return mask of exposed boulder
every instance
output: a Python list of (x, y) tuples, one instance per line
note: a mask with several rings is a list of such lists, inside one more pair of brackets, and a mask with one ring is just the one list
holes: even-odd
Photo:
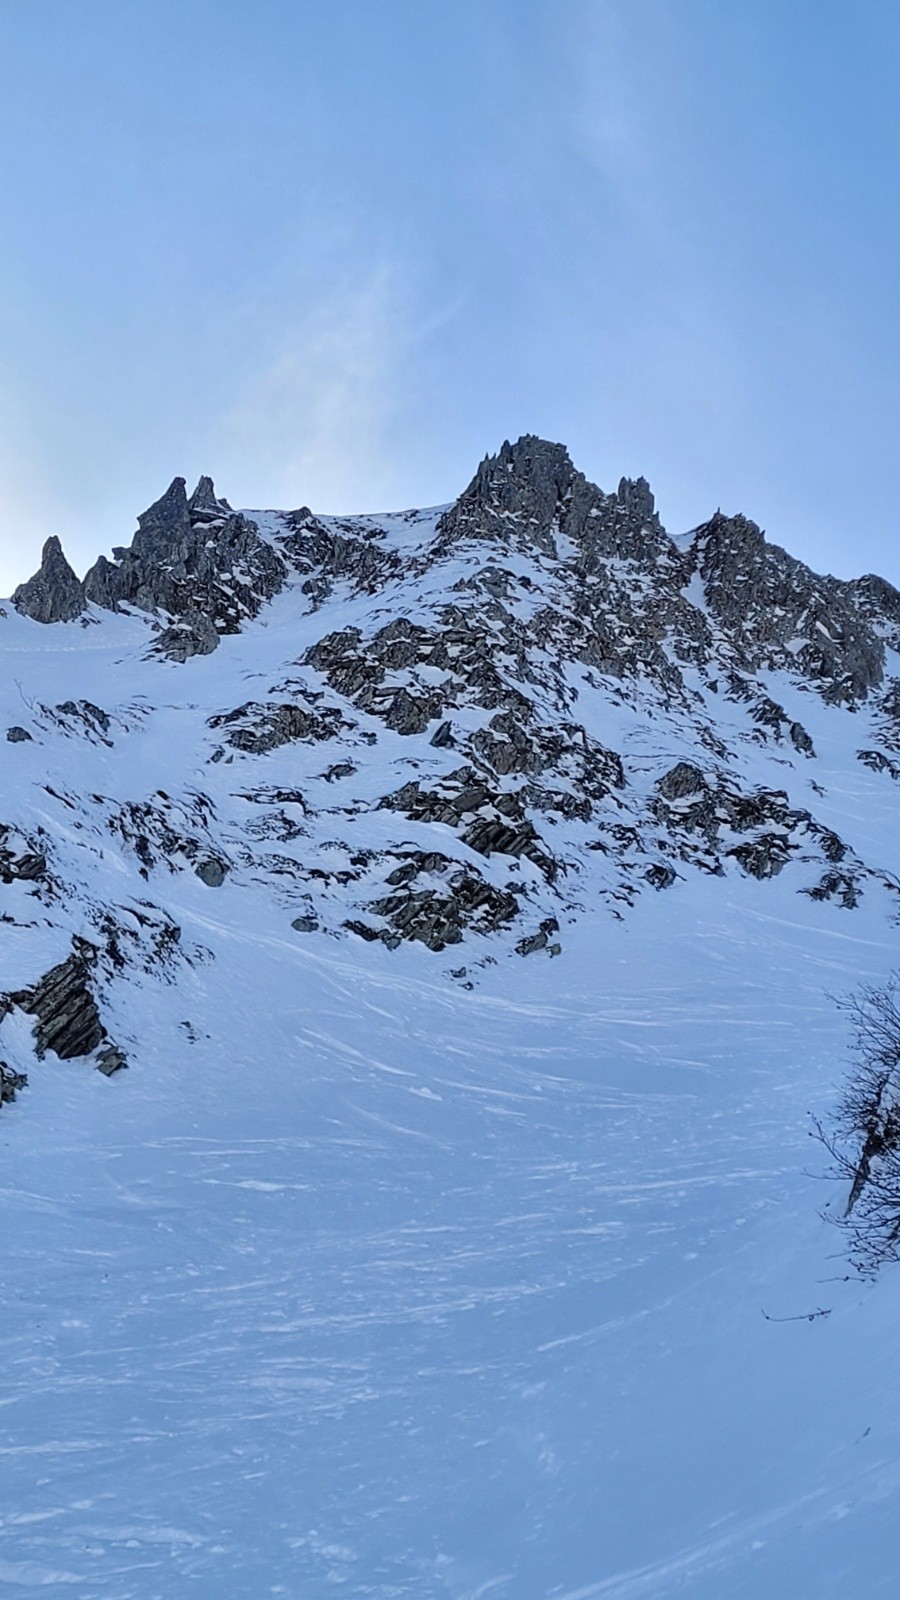
[(561, 948), (559, 943), (550, 943), (551, 936), (560, 930), (556, 917), (549, 917), (542, 921), (537, 932), (518, 941), (516, 945), (516, 951), (519, 955), (526, 956), (546, 949), (550, 955), (560, 954)]
[(21, 842), (27, 844), (28, 848), (18, 851), (10, 845), (11, 831), (8, 826), (0, 823), (0, 884), (9, 885), (17, 880), (31, 882), (44, 878), (47, 868), (46, 857), (42, 851), (31, 848), (32, 842), (19, 835)]
[(673, 868), (667, 863), (652, 863), (646, 870), (644, 875), (647, 882), (655, 889), (659, 891), (671, 887), (676, 880), (676, 874)]
[(109, 1077), (128, 1066), (127, 1056), (117, 1045), (109, 1045), (98, 1051), (96, 1059), (96, 1067), (104, 1076)]
[(27, 1085), (27, 1076), (11, 1067), (7, 1062), (0, 1060), (0, 1108), (4, 1104), (14, 1102), (19, 1091)]
[(193, 867), (196, 875), (206, 886), (215, 888), (219, 887), (224, 883), (230, 869), (230, 864), (220, 857), (210, 856), (198, 860)]
[(182, 664), (192, 657), (211, 654), (219, 645), (219, 633), (212, 619), (203, 612), (190, 610), (177, 622), (162, 631), (153, 647), (153, 653), (165, 656), (171, 661)]

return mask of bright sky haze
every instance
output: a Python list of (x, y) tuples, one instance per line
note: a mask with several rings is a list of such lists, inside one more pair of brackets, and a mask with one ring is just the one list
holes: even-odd
[(210, 472), (233, 505), (370, 511), (450, 500), (466, 485), (482, 455), (526, 431), (565, 441), (580, 469), (608, 489), (624, 474), (649, 477), (666, 527), (680, 533), (716, 510), (743, 511), (810, 564), (846, 576), (875, 569), (900, 584), (891, 480), (900, 388), (900, 208), (900, 10), (875, 0), (757, 0), (745, 6), (690, 0), (189, 0), (0, 0), (0, 172), (0, 594), (35, 570), (44, 538), (57, 532), (79, 574), (102, 550), (131, 540), (136, 517), (175, 477)]

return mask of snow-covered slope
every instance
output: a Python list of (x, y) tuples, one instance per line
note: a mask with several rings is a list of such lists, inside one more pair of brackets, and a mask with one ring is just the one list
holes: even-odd
[(819, 579), (739, 518), (717, 517), (685, 540), (667, 537), (643, 480), (604, 496), (577, 473), (561, 448), (528, 438), (488, 459), (454, 507), (364, 519), (230, 510), (205, 479), (189, 501), (180, 479), (144, 518), (134, 542), (79, 583), (56, 544), (1, 618), (0, 1059), (29, 1084), (0, 1114), (3, 1315), (0, 1331), (0, 1588), (117, 1600), (326, 1595), (512, 1600), (891, 1595), (900, 1470), (900, 1405), (890, 1381), (900, 1289), (889, 1271), (874, 1285), (849, 1276), (838, 1233), (824, 1222), (808, 1112), (826, 1113), (843, 1071), (844, 1030), (831, 996), (886, 977), (897, 961), (900, 596), (883, 581)]

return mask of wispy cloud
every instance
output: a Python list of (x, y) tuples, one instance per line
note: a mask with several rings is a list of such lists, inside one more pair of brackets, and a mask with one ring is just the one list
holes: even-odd
[(397, 416), (407, 403), (412, 351), (426, 330), (416, 324), (408, 278), (394, 263), (380, 263), (355, 279), (347, 279), (320, 294), (315, 305), (271, 342), (271, 355), (212, 434), (212, 455), (227, 465), (230, 494), (241, 491), (245, 502), (293, 505), (304, 502), (323, 510), (344, 510), (390, 503), (402, 490), (402, 463), (396, 447)]

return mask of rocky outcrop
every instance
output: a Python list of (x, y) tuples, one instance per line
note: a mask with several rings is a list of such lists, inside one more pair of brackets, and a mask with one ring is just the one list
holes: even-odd
[(190, 608), (180, 619), (161, 632), (152, 648), (152, 653), (167, 657), (171, 661), (182, 664), (192, 657), (210, 655), (218, 646), (220, 635), (214, 621), (204, 613)]
[(575, 468), (565, 447), (528, 434), (513, 444), (505, 441), (497, 455), (484, 458), (470, 484), (437, 526), (439, 543), (446, 546), (467, 539), (489, 540), (501, 547), (524, 549), (558, 559), (560, 536), (577, 544), (585, 568), (613, 557), (646, 560), (661, 554), (673, 554), (655, 509), (654, 499), (646, 479), (622, 479), (615, 495), (606, 495)]
[(223, 849), (217, 847), (209, 833), (214, 811), (208, 798), (197, 790), (177, 802), (162, 790), (158, 790), (151, 800), (129, 802), (111, 811), (106, 820), (107, 829), (136, 855), (141, 876), (147, 880), (152, 871), (165, 868), (170, 874), (189, 867), (204, 881), (218, 886), (230, 869), (230, 863)]
[(881, 683), (884, 664), (884, 647), (870, 620), (873, 610), (854, 604), (854, 586), (817, 574), (776, 545), (768, 544), (757, 524), (742, 516), (727, 517), (718, 512), (695, 536), (693, 554), (711, 614), (723, 630), (736, 662), (754, 673), (762, 668), (787, 669), (813, 680), (826, 700), (837, 703), (858, 701)]
[(412, 820), (442, 823), (458, 829), (463, 843), (479, 854), (489, 856), (495, 853), (530, 859), (549, 880), (556, 876), (557, 865), (542, 843), (533, 823), (525, 815), (525, 797), (521, 791), (502, 791), (491, 787), (473, 768), (463, 767), (448, 775), (435, 788), (427, 789), (414, 780), (381, 800), (380, 807), (401, 812)]
[(882, 751), (875, 749), (864, 749), (857, 751), (857, 759), (872, 770), (878, 772), (885, 772), (895, 780), (900, 780), (900, 763), (887, 755)]
[(20, 613), (42, 623), (68, 622), (77, 618), (85, 611), (85, 597), (83, 587), (64, 556), (59, 539), (55, 535), (47, 540), (43, 548), (41, 566), (34, 576), (15, 590), (12, 603)]
[(98, 1051), (96, 1059), (96, 1067), (104, 1076), (109, 1077), (128, 1066), (128, 1061), (124, 1052), (118, 1047), (114, 1045), (108, 1045)]
[(330, 519), (329, 527), (305, 506), (286, 515), (279, 546), (292, 566), (305, 580), (302, 586), (314, 610), (324, 604), (338, 583), (347, 583), (354, 593), (374, 594), (392, 579), (402, 576), (403, 564), (397, 552), (384, 547), (382, 531), (353, 519)]
[[(7, 1062), (0, 1060), (0, 1106), (14, 1102), (19, 1091), (27, 1085), (27, 1075), (12, 1068)], [(0, 1020), (2, 1020), (2, 1010), (0, 1010)]]
[(857, 608), (874, 630), (891, 649), (900, 650), (900, 591), (886, 580), (874, 574), (868, 574), (842, 585), (849, 601)]
[[(344, 926), (369, 941), (377, 939), (394, 949), (404, 940), (422, 943), (434, 953), (461, 942), (466, 933), (491, 934), (517, 917), (520, 907), (516, 894), (493, 887), (471, 868), (460, 866), (442, 853), (408, 850), (386, 881), (392, 892), (369, 903), (368, 911), (386, 923), (381, 929), (351, 918)], [(426, 886), (420, 886), (420, 878), (425, 878)]]
[(658, 787), (663, 798), (671, 802), (684, 800), (689, 797), (705, 794), (708, 788), (703, 773), (691, 763), (680, 761), (660, 781)]
[(18, 847), (11, 842), (16, 836), (10, 827), (0, 823), (0, 884), (8, 886), (14, 882), (34, 882), (44, 878), (47, 871), (47, 861), (44, 852), (33, 848), (33, 841), (29, 841), (20, 836)]
[(46, 973), (33, 987), (11, 994), (7, 999), (35, 1018), (35, 1036), (37, 1055), (42, 1056), (51, 1050), (64, 1060), (90, 1055), (105, 1040), (106, 1034), (89, 983), (89, 950), (83, 944), (69, 958)]
[(189, 499), (183, 478), (175, 478), (166, 493), (138, 518), (138, 530), (130, 546), (115, 548), (113, 562), (101, 555), (81, 584), (67, 562), (57, 537), (46, 541), (40, 570), (14, 593), (14, 603), (20, 612), (44, 623), (72, 620), (84, 612), (88, 602), (113, 611), (127, 605), (164, 618), (166, 623), (155, 642), (155, 652), (177, 662), (214, 651), (222, 634), (234, 633), (283, 587), (287, 574), (286, 562), (259, 533), (256, 524), (216, 497), (212, 480), (203, 476)]
[(86, 699), (74, 700), (70, 699), (51, 706), (42, 705), (40, 709), (43, 717), (49, 720), (68, 734), (77, 734), (94, 743), (101, 743), (112, 749), (113, 741), (109, 736), (112, 725), (111, 718), (101, 707)]
[(256, 524), (216, 497), (211, 479), (203, 477), (188, 499), (184, 478), (175, 478), (166, 493), (138, 518), (138, 529), (130, 547), (114, 549), (114, 563), (102, 557), (84, 578), (84, 598), (110, 610), (127, 605), (171, 619), (155, 643), (155, 651), (179, 662), (215, 649), (220, 636), (235, 632), (284, 586), (287, 570), (283, 558), (260, 536)]
[(335, 707), (317, 708), (294, 703), (263, 704), (249, 702), (231, 711), (212, 717), (209, 726), (215, 730), (223, 729), (228, 743), (234, 749), (254, 755), (265, 754), (283, 745), (296, 741), (317, 742), (332, 739), (342, 730), (351, 726)]
[[(759, 879), (774, 877), (792, 858), (836, 864), (848, 857), (848, 847), (836, 833), (819, 823), (808, 810), (792, 807), (785, 791), (761, 788), (743, 791), (728, 773), (702, 771), (692, 763), (682, 761), (667, 772), (656, 785), (656, 797), (651, 803), (651, 814), (666, 828), (675, 858), (721, 876), (729, 860), (735, 860), (744, 872)], [(657, 887), (668, 886), (651, 876), (647, 879)]]
[[(40, 572), (15, 594), (18, 609), (42, 621), (72, 619), (90, 602), (111, 610), (131, 605), (161, 620), (153, 652), (179, 663), (213, 651), (222, 635), (235, 632), (295, 575), (314, 609), (323, 605), (339, 582), (356, 594), (376, 593), (405, 576), (421, 576), (474, 544), (490, 555), (480, 572), (457, 579), (460, 600), (437, 631), (398, 617), (367, 643), (351, 629), (322, 640), (306, 658), (325, 672), (333, 686), (402, 734), (418, 734), (460, 699), (458, 682), (441, 694), (421, 677), (423, 667), (465, 672), (467, 700), (477, 691), (481, 703), (505, 708), (496, 663), (499, 621), (505, 653), (524, 670), (534, 644), (555, 649), (561, 660), (580, 662), (607, 678), (656, 682), (671, 704), (689, 702), (683, 667), (699, 668), (708, 679), (782, 668), (810, 682), (831, 702), (858, 703), (882, 682), (885, 644), (900, 646), (900, 592), (873, 574), (848, 583), (817, 574), (772, 544), (747, 517), (717, 514), (679, 545), (665, 533), (647, 480), (623, 478), (613, 494), (603, 492), (576, 469), (563, 445), (527, 435), (483, 460), (468, 487), (438, 521), (432, 544), (404, 561), (373, 518), (318, 518), (306, 507), (284, 514), (264, 538), (255, 522), (217, 496), (211, 478), (202, 477), (190, 497), (181, 477), (140, 518), (131, 546), (99, 559), (80, 586), (55, 539), (47, 542)], [(548, 586), (541, 607), (521, 615), (532, 580), (507, 562), (513, 554), (541, 561)], [(809, 756), (806, 731), (790, 718), (779, 726), (759, 722)], [(706, 607), (697, 604), (696, 577), (702, 586)]]

